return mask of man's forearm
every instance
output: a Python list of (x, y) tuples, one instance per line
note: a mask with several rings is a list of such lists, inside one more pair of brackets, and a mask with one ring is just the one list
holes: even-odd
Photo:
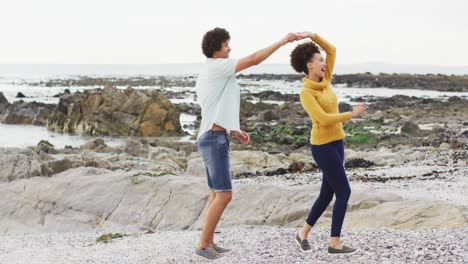
[(281, 47), (284, 45), (280, 42), (282, 41), (279, 41), (273, 44), (268, 47), (261, 50), (257, 51), (251, 55), (256, 64), (260, 64), (261, 63), (265, 60)]

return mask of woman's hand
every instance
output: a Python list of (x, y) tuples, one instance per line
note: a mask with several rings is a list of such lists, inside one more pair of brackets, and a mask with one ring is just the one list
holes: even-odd
[(297, 33), (301, 39), (308, 38), (309, 38), (313, 37), (314, 33), (306, 31), (302, 32), (299, 32)]
[(250, 136), (247, 132), (243, 131), (232, 131), (232, 132), (236, 137), (237, 138), (244, 144), (248, 144), (250, 141)]
[(283, 37), (280, 41), (280, 43), (282, 46), (289, 43), (294, 42), (294, 41), (302, 39), (299, 35), (298, 33), (288, 33), (287, 35)]
[(352, 112), (352, 117), (357, 117), (367, 112), (367, 106), (364, 104), (359, 104), (355, 106)]

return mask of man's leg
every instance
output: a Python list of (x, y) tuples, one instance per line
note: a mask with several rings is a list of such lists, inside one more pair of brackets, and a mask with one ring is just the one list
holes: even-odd
[[(206, 213), (208, 213), (208, 210), (209, 208), (212, 204), (216, 196), (216, 192), (215, 192), (212, 190), (210, 190), (208, 201), (207, 210), (206, 208)], [(214, 243), (214, 231), (210, 239), (210, 244)]]
[(218, 192), (215, 197), (213, 201), (207, 211), (205, 222), (201, 236), (198, 248), (203, 249), (210, 245), (210, 241), (214, 237), (214, 232), (224, 210), (232, 199), (232, 192)]
[(213, 132), (214, 136), (210, 144), (209, 155), (207, 155), (207, 171), (209, 187), (215, 192), (213, 199), (207, 210), (206, 217), (199, 245), (199, 249), (203, 249), (210, 245), (214, 240), (214, 232), (224, 210), (232, 199), (232, 187), (230, 171), (229, 150), (229, 141), (225, 132)]

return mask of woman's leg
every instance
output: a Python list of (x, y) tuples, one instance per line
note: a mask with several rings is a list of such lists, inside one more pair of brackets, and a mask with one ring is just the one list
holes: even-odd
[(307, 239), (308, 234), (310, 230), (315, 224), (318, 219), (323, 213), (330, 203), (333, 197), (333, 190), (327, 181), (325, 175), (323, 175), (322, 180), (321, 189), (318, 197), (313, 205), (304, 225), (301, 233), (299, 234), (302, 240)]
[[(327, 181), (327, 177), (325, 175), (326, 172), (322, 171), (322, 182), (320, 191), (319, 195), (314, 203), (301, 231), (299, 233), (300, 238), (303, 240), (307, 239), (307, 237), (311, 229), (315, 224), (318, 219), (323, 213), (328, 206), (331, 201), (333, 197), (333, 190)], [(314, 160), (318, 163), (318, 159), (317, 152), (320, 152), (327, 148), (327, 146), (311, 146), (311, 150)]]
[(346, 212), (347, 206), (351, 191), (344, 167), (344, 150), (343, 143), (340, 139), (340, 141), (333, 142), (337, 155), (331, 155), (323, 166), (326, 171), (327, 169), (327, 177), (335, 193), (336, 200), (333, 208), (331, 233), (330, 246), (337, 248), (341, 248), (341, 243), (340, 239), (342, 226)]
[(336, 198), (335, 203), (333, 208), (332, 221), (331, 237), (339, 238), (341, 234), (341, 230), (347, 207), (347, 205), (351, 192), (350, 188), (343, 165), (343, 161), (340, 152), (339, 141), (317, 146), (312, 146), (312, 151), (315, 159), (320, 168), (323, 172), (323, 175), (327, 182), (334, 192)]
[[(343, 173), (344, 171), (344, 167), (345, 163), (344, 158), (344, 143), (343, 139), (338, 141), (334, 142), (336, 146), (337, 151), (341, 159), (341, 163), (343, 166)], [(344, 196), (346, 199), (346, 203), (345, 205), (347, 209), (347, 200), (349, 200), (349, 198), (351, 191), (348, 180), (347, 179), (346, 175), (344, 172), (345, 178), (344, 180), (343, 178), (344, 186)], [(340, 241), (340, 236), (335, 235), (334, 237), (332, 234), (330, 241), (330, 246), (334, 248), (341, 248), (342, 246), (341, 239)], [(343, 206), (343, 201), (341, 201), (342, 205), (340, 206)], [(341, 226), (342, 224), (342, 220), (340, 225)], [(349, 189), (349, 193), (348, 191), (347, 189)], [(332, 221), (332, 225), (333, 227), (333, 223)], [(335, 203), (336, 205), (336, 200)], [(344, 220), (344, 215), (343, 218)]]
[(338, 153), (342, 161), (343, 167), (344, 165), (344, 158), (345, 160), (344, 153), (344, 141), (342, 140), (340, 140), (336, 142), (337, 148)]

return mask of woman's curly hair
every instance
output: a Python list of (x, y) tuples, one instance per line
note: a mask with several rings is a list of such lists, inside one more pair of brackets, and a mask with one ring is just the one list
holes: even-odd
[(290, 57), (290, 61), (291, 65), (294, 69), (296, 71), (299, 73), (303, 73), (308, 74), (308, 71), (307, 64), (311, 58), (312, 58), (315, 53), (320, 53), (320, 50), (318, 46), (313, 42), (308, 42), (297, 45), (295, 48), (291, 53)]
[(203, 37), (202, 44), (202, 50), (204, 54), (207, 58), (212, 58), (214, 53), (215, 52), (221, 49), (222, 45), (222, 43), (228, 40), (230, 40), (230, 36), (228, 31), (226, 29), (217, 27), (205, 33)]

